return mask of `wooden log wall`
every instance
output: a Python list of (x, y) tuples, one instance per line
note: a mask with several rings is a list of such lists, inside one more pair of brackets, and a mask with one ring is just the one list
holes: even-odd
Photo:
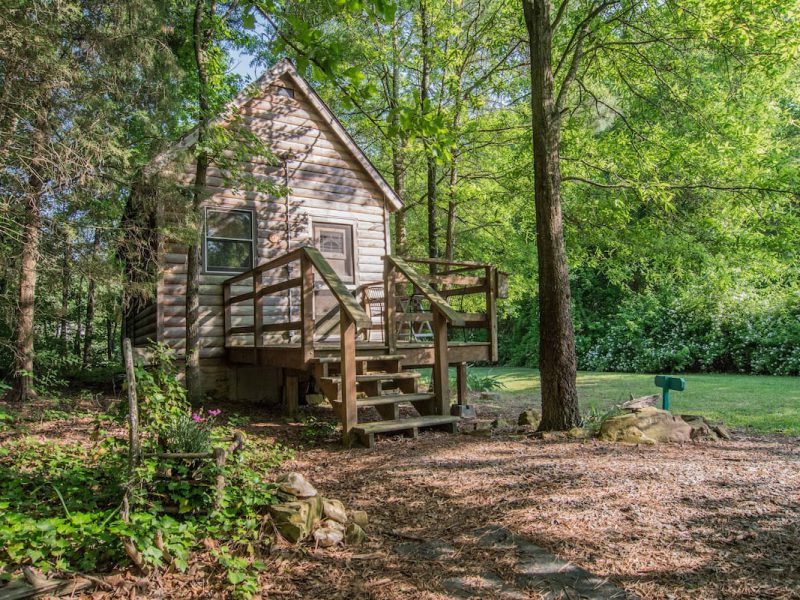
[[(271, 166), (264, 157), (251, 156), (241, 168), (253, 175), (289, 187), (288, 210), (286, 197), (272, 197), (265, 193), (226, 188), (223, 172), (212, 166), (208, 174), (209, 197), (205, 206), (251, 209), (256, 214), (257, 230), (255, 265), (312, 242), (312, 222), (348, 223), (353, 225), (356, 271), (355, 288), (360, 282), (379, 280), (383, 271), (382, 256), (387, 253), (387, 214), (383, 195), (347, 147), (341, 143), (326, 121), (298, 88), (293, 98), (278, 94), (278, 85), (293, 89), (291, 81), (277, 81), (261, 96), (250, 101), (242, 110), (242, 118), (247, 125), (269, 142), (276, 155), (287, 158), (285, 166)], [(159, 338), (179, 351), (185, 347), (186, 250), (180, 245), (166, 239), (162, 265), (163, 275), (157, 289)], [(218, 359), (206, 363), (220, 363), (224, 353), (222, 282), (233, 274), (202, 274), (200, 290), (201, 359)], [(300, 301), (298, 290), (264, 297), (263, 322), (267, 324), (299, 319)], [(243, 302), (232, 309), (232, 326), (247, 326), (253, 323), (253, 303)], [(300, 275), (297, 268), (289, 275), (282, 268), (281, 275), (263, 280), (268, 284)], [(233, 295), (252, 291), (252, 282), (244, 282), (230, 290)], [(185, 184), (193, 181), (195, 165), (190, 165), (180, 177)], [(251, 345), (253, 336), (234, 336), (232, 344)], [(267, 342), (282, 339), (280, 334), (265, 336)]]

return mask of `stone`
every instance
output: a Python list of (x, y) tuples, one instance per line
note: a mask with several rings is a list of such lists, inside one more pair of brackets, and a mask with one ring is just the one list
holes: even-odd
[(501, 397), (500, 393), (496, 392), (484, 391), (480, 393), (481, 400), (482, 399), (496, 401), (500, 401)]
[(295, 472), (290, 472), (280, 477), (277, 482), (281, 491), (299, 498), (303, 498), (312, 497), (317, 495), (317, 491), (305, 478), (302, 474)]
[(476, 408), (472, 405), (463, 405), (455, 404), (450, 407), (450, 414), (453, 416), (457, 416), (463, 418), (477, 418), (477, 413)]
[(716, 433), (711, 427), (709, 423), (702, 416), (692, 415), (681, 415), (681, 418), (692, 428), (691, 437), (694, 441), (717, 441), (718, 437)]
[(723, 424), (712, 425), (712, 428), (719, 437), (724, 440), (728, 440), (732, 439), (732, 434), (728, 428)]
[(322, 498), (323, 511), (323, 515), (327, 518), (342, 524), (347, 523), (347, 516), (345, 507), (341, 501), (333, 499), (328, 499)]
[(309, 535), (313, 526), (313, 520), (309, 503), (299, 501), (270, 506), (269, 511), (277, 530), (283, 538), (293, 544), (303, 540)]
[(350, 515), (352, 522), (358, 525), (362, 528), (366, 528), (369, 521), (367, 512), (362, 510), (353, 510)]
[(653, 406), (661, 399), (661, 396), (657, 394), (650, 395), (637, 398), (630, 397), (632, 398), (630, 400), (622, 404), (622, 408), (636, 412), (648, 407)]
[(322, 527), (315, 530), (313, 534), (314, 539), (317, 544), (322, 547), (331, 547), (343, 542), (345, 536), (343, 531), (337, 528), (331, 527)]
[(498, 418), (491, 422), (491, 428), (496, 429), (503, 429), (507, 428), (511, 425), (510, 424), (507, 420)]
[(566, 436), (571, 439), (587, 439), (591, 437), (592, 433), (588, 428), (575, 427), (566, 432)]
[(691, 441), (692, 428), (681, 418), (673, 415), (669, 412), (652, 407), (645, 407), (636, 412), (631, 412), (610, 416), (602, 422), (599, 433), (599, 438), (604, 441), (621, 442), (641, 444), (654, 444), (660, 442), (687, 442)]
[(537, 410), (527, 409), (520, 413), (517, 422), (518, 426), (530, 426), (534, 427), (538, 425), (541, 419), (541, 414)]
[(306, 394), (305, 398), (306, 402), (309, 406), (319, 406), (327, 403), (327, 400), (324, 395), (320, 394)]
[(358, 546), (364, 543), (366, 539), (366, 534), (361, 526), (355, 523), (350, 523), (347, 527), (345, 533), (345, 544), (348, 546)]

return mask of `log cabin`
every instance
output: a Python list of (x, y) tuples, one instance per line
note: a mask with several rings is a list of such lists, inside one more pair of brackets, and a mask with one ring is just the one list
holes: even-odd
[[(270, 191), (246, 191), (230, 185), (221, 166), (210, 164), (202, 210), (202, 272), (200, 280), (201, 373), (206, 395), (242, 401), (282, 403), (290, 415), (312, 394), (326, 397), (342, 425), (345, 441), (358, 440), (371, 447), (376, 433), (401, 432), (414, 436), (421, 426), (453, 430), (466, 405), (467, 363), (497, 361), (496, 300), (504, 295), (506, 278), (494, 266), (482, 263), (405, 258), (392, 255), (389, 215), (403, 207), (402, 202), (328, 107), (288, 60), (281, 60), (231, 102), (214, 124), (223, 127), (235, 118), (266, 143), (274, 156), (237, 158), (241, 171), (275, 184)], [(148, 194), (153, 188), (143, 184), (132, 194), (128, 212), (148, 229), (149, 268), (156, 271), (150, 293), (127, 303), (126, 334), (143, 354), (153, 341), (168, 345), (179, 357), (185, 346), (187, 248), (167, 225), (176, 218)], [(194, 161), (179, 158), (190, 155), (197, 136), (194, 130), (148, 165), (149, 172), (174, 180), (179, 188), (194, 184)], [(457, 374), (457, 403), (451, 406), (448, 369), (455, 365)], [(419, 369), (431, 369), (430, 385), (421, 385)], [(454, 298), (463, 309), (466, 297), (470, 312), (454, 309)], [(465, 329), (458, 342), (454, 330)]]

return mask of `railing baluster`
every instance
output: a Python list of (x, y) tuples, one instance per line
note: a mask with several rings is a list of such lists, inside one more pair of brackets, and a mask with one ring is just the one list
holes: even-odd
[(385, 301), (384, 314), (385, 341), (390, 354), (395, 354), (397, 347), (395, 317), (396, 313), (396, 270), (394, 265), (388, 256), (384, 256), (384, 303)]
[(309, 363), (314, 357), (315, 318), (314, 311), (314, 277), (313, 266), (309, 260), (303, 255), (300, 262), (301, 264), (301, 321), (302, 325), (301, 338), (302, 357), (305, 363)]
[(223, 285), (223, 303), (224, 325), (224, 343), (226, 348), (232, 345), (232, 336), (230, 332), (232, 325), (232, 307), (230, 302), (231, 294), (231, 287), (230, 283), (226, 282)]
[(253, 301), (254, 315), (253, 319), (254, 329), (254, 345), (257, 349), (263, 346), (263, 295), (261, 294), (263, 278), (263, 273), (259, 271), (253, 273), (253, 288), (254, 296)]

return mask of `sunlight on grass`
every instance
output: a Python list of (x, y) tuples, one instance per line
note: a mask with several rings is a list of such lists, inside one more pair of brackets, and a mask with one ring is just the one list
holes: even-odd
[[(673, 392), (671, 396), (673, 412), (700, 414), (712, 419), (721, 420), (734, 427), (749, 427), (759, 431), (800, 434), (800, 378), (763, 376), (704, 374), (685, 374), (686, 388), (685, 392)], [(590, 408), (605, 410), (628, 399), (630, 395), (639, 396), (661, 392), (653, 383), (653, 376), (642, 374), (581, 372), (578, 376), (578, 387), (581, 406), (584, 411)], [(483, 375), (489, 374), (499, 377), (506, 387), (501, 391), (502, 396), (529, 396), (536, 401), (540, 400), (538, 371), (533, 369), (515, 368), (477, 368), (473, 371)]]

